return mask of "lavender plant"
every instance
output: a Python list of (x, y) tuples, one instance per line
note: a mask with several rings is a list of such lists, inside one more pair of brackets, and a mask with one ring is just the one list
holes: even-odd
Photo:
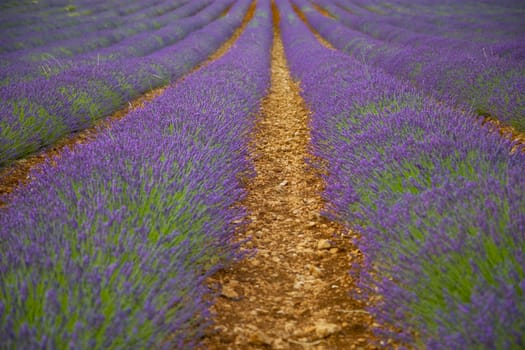
[(65, 152), (55, 167), (50, 162), (32, 174), (35, 179), (31, 184), (14, 192), (9, 199), (10, 205), (0, 211), (0, 335), (3, 348), (41, 348), (72, 349), (97, 348), (120, 349), (165, 348), (194, 349), (205, 329), (209, 303), (203, 296), (207, 291), (203, 282), (218, 266), (240, 256), (231, 240), (237, 222), (243, 219), (245, 211), (236, 204), (243, 196), (239, 175), (252, 171), (247, 156), (248, 135), (254, 124), (254, 116), (269, 85), (269, 55), (272, 37), (269, 1), (261, 1), (252, 20), (233, 48), (226, 55), (166, 90), (164, 94), (100, 134), (95, 141)]
[[(180, 19), (178, 17), (192, 11), (199, 11), (208, 3), (204, 2), (193, 2), (181, 8), (175, 13), (170, 13), (168, 17), (159, 22), (155, 20), (151, 21), (151, 30), (143, 31), (147, 26), (147, 22), (142, 21), (134, 23), (132, 27), (142, 31), (138, 34), (122, 38), (116, 31), (127, 34), (129, 28), (121, 27), (116, 30), (111, 30), (109, 36), (101, 37), (104, 33), (92, 32), (92, 41), (87, 37), (81, 42), (74, 38), (71, 47), (61, 41), (55, 46), (46, 46), (38, 50), (31, 50), (19, 51), (3, 56), (4, 62), (0, 72), (1, 85), (7, 86), (20, 81), (28, 81), (40, 77), (51, 79), (58, 74), (80, 67), (97, 66), (107, 61), (146, 56), (165, 47), (173, 45), (191, 33), (214, 21), (233, 1), (218, 1), (201, 11), (193, 17)], [(70, 56), (77, 51), (88, 51), (70, 58), (61, 58), (61, 56)], [(123, 39), (111, 45), (108, 44), (119, 38)], [(165, 24), (161, 29), (155, 29), (161, 23)], [(100, 49), (95, 48), (100, 45), (110, 45)]]
[[(420, 27), (415, 31), (399, 26), (403, 23), (417, 21), (422, 14), (416, 12), (407, 20), (408, 13), (403, 12), (405, 17), (401, 23), (392, 22), (390, 14), (380, 15), (371, 12), (367, 14), (354, 14), (343, 10), (330, 0), (317, 0), (316, 3), (345, 25), (353, 29), (360, 31), (377, 39), (403, 45), (445, 48), (463, 52), (467, 50), (473, 54), (483, 57), (489, 55), (495, 55), (519, 61), (524, 57), (525, 45), (521, 39), (525, 33), (517, 34), (500, 34), (491, 41), (488, 37), (489, 33), (494, 34), (498, 25), (503, 27), (501, 18), (487, 18), (477, 11), (470, 11), (470, 20), (477, 23), (478, 29), (466, 28), (464, 22), (459, 29), (465, 35), (460, 38), (452, 37), (445, 31), (450, 28), (450, 21), (439, 19), (443, 23), (438, 30), (426, 34)], [(486, 26), (492, 24), (491, 28), (483, 30), (482, 39), (475, 39), (473, 35), (479, 35), (479, 26)], [(505, 13), (506, 16), (515, 15), (520, 12), (514, 10), (514, 12), (509, 11)], [(426, 24), (430, 21), (425, 16)], [(436, 8), (433, 9), (438, 12)]]
[[(116, 28), (136, 20), (142, 20), (155, 14), (155, 9), (159, 4), (160, 0), (150, 0), (143, 2), (112, 1), (84, 4), (62, 4), (62, 6), (56, 6), (54, 12), (48, 4), (42, 15), (34, 11), (29, 13), (32, 24), (25, 21), (25, 13), (9, 14), (3, 23), (13, 21), (16, 25), (3, 30), (4, 39), (1, 46), (1, 52), (8, 52), (24, 48), (35, 47), (60, 38), (69, 38), (75, 35), (79, 36), (86, 32), (98, 29)], [(180, 5), (172, 2), (167, 8)]]
[[(1, 62), (6, 65), (16, 59), (30, 62), (41, 61), (52, 56), (57, 58), (66, 57), (97, 48), (111, 45), (127, 37), (142, 31), (158, 29), (167, 23), (189, 15), (194, 14), (195, 8), (199, 6), (203, 7), (207, 4), (205, 1), (199, 2), (193, 2), (191, 6), (183, 6), (169, 1), (165, 1), (154, 6), (148, 6), (147, 8), (126, 17), (125, 23), (119, 23), (117, 27), (108, 28), (111, 26), (98, 30), (92, 30), (92, 28), (84, 28), (75, 31), (81, 34), (83, 40), (81, 42), (77, 37), (54, 40), (53, 31), (41, 29), (38, 33), (47, 33), (46, 37), (49, 41), (45, 45), (34, 48), (28, 48), (0, 55)], [(70, 35), (75, 32), (69, 28), (61, 28), (60, 33)], [(24, 39), (22, 39), (23, 45), (27, 45), (27, 36), (31, 36), (26, 29), (26, 33), (22, 32)], [(113, 20), (119, 22), (120, 16), (113, 15)], [(95, 21), (96, 16), (90, 16), (90, 22)], [(16, 42), (15, 38), (12, 42)], [(6, 44), (5, 40), (2, 44)]]
[[(93, 1), (89, 3), (81, 3), (71, 4), (61, 3), (51, 4), (48, 2), (33, 3), (25, 7), (20, 3), (15, 7), (10, 10), (3, 11), (0, 17), (2, 19), (0, 28), (5, 32), (5, 38), (10, 38), (31, 32), (46, 31), (56, 29), (72, 27), (99, 20), (101, 21), (100, 28), (105, 25), (112, 26), (113, 24), (108, 22), (108, 18), (114, 17), (118, 22), (122, 23), (118, 17), (121, 14), (130, 14), (135, 10), (154, 4), (154, 2), (150, 2), (142, 4), (135, 3), (131, 7), (132, 11), (126, 11), (126, 8), (130, 8), (130, 4), (123, 1), (116, 0), (114, 1)], [(17, 46), (9, 47), (6, 51), (16, 50)], [(42, 38), (44, 41), (48, 39)]]
[(515, 127), (520, 130), (525, 130), (525, 101), (523, 94), (525, 83), (525, 66), (494, 56), (479, 57), (468, 52), (464, 54), (460, 51), (421, 45), (417, 47), (390, 44), (346, 27), (335, 20), (321, 15), (303, 0), (293, 0), (299, 5), (313, 27), (334, 46), (361, 61), (379, 67), (400, 78), (407, 79), (429, 94), (449, 101), (454, 100), (463, 108), (474, 111), (485, 116), (489, 115)]
[(394, 1), (382, 2), (368, 1), (364, 2), (356, 1), (350, 1), (364, 9), (375, 7), (376, 11), (368, 11), (359, 13), (366, 16), (370, 15), (383, 18), (386, 22), (402, 28), (406, 28), (416, 32), (437, 35), (443, 35), (449, 38), (454, 38), (470, 40), (477, 42), (491, 43), (506, 38), (518, 39), (524, 35), (523, 22), (522, 18), (525, 10), (522, 2), (514, 0), (502, 1), (463, 1), (459, 2), (455, 1), (444, 2), (422, 1)]
[(300, 80), (304, 98), (312, 110), (312, 141), (315, 153), (328, 161), (325, 196), (328, 203), (326, 214), (361, 233), (362, 238), (356, 242), (365, 255), (368, 270), (357, 275), (368, 297), (375, 296), (378, 301), (370, 310), (379, 322), (393, 326), (388, 335), (417, 348), (442, 349), (498, 349), (521, 348), (525, 343), (525, 254), (525, 181), (522, 175), (525, 164), (524, 148), (483, 127), (474, 114), (457, 110), (420, 93), (413, 87), (373, 67), (321, 46), (286, 2), (280, 2), (282, 36), (293, 77)]
[(116, 110), (129, 100), (147, 91), (175, 80), (205, 59), (225, 41), (241, 23), (249, 6), (250, 0), (239, 0), (230, 10), (227, 15), (188, 36), (176, 44), (157, 51), (145, 57), (108, 62), (95, 66), (81, 66), (57, 75), (51, 80), (41, 78), (0, 88), (0, 98), (3, 102), (0, 123), (0, 167), (12, 160), (36, 150), (55, 141), (58, 136), (87, 127), (97, 119), (104, 117)]

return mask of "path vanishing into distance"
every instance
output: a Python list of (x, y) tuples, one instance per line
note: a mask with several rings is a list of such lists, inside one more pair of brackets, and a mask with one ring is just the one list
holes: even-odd
[[(372, 333), (373, 318), (364, 310), (364, 304), (349, 297), (348, 291), (356, 286), (348, 271), (351, 264), (360, 263), (361, 254), (351, 241), (355, 234), (321, 216), (323, 183), (320, 172), (314, 168), (319, 161), (309, 154), (309, 111), (301, 97), (299, 84), (293, 81), (288, 70), (278, 24), (278, 10), (273, 6), (274, 41), (271, 56), (271, 86), (268, 96), (264, 99), (251, 146), (257, 176), (247, 183), (248, 196), (242, 204), (248, 209), (250, 223), (243, 232), (239, 232), (239, 240), (246, 240), (241, 249), (252, 252), (249, 257), (222, 271), (208, 281), (211, 290), (220, 295), (212, 309), (214, 316), (212, 328), (204, 341), (203, 348), (216, 349), (375, 349), (370, 343), (377, 340)], [(154, 90), (129, 103), (126, 108), (99, 122), (95, 126), (62, 139), (51, 147), (19, 161), (0, 172), (0, 195), (8, 194), (17, 186), (27, 183), (31, 180), (30, 171), (50, 158), (59, 161), (61, 150), (94, 140), (100, 131), (111, 127), (113, 122), (126, 117), (129, 112), (142, 107), (164, 92), (165, 86)], [(240, 27), (229, 40), (204, 63), (195, 68), (192, 72), (219, 58), (231, 48), (253, 16), (255, 9), (255, 1)]]
[[(327, 207), (322, 195), (326, 186), (323, 177), (327, 168), (324, 160), (314, 156), (311, 141), (311, 111), (301, 95), (301, 83), (293, 79), (287, 62), (279, 25), (280, 15), (276, 1), (272, 0), (273, 45), (271, 51), (271, 83), (268, 93), (262, 102), (249, 143), (249, 160), (254, 167), (255, 173), (253, 177), (241, 175), (246, 195), (239, 206), (246, 209), (246, 223), (239, 219), (233, 244), (245, 255), (220, 269), (205, 281), (209, 293), (203, 299), (210, 302), (209, 326), (198, 342), (198, 349), (220, 350), (225, 349), (367, 350), (408, 346), (394, 339), (382, 338), (374, 330), (384, 329), (367, 310), (382, 297), (368, 294), (361, 299), (354, 297), (360, 294), (357, 277), (349, 272), (358, 273), (365, 264), (363, 254), (354, 243), (361, 236), (322, 214)], [(100, 133), (113, 127), (115, 123), (156, 100), (170, 86), (165, 86), (152, 90), (132, 101), (124, 108), (97, 122), (93, 126), (65, 137), (50, 146), (0, 169), (0, 210), (9, 206), (9, 194), (19, 187), (27, 185), (38, 173), (39, 166), (48, 162), (56, 164), (66, 150), (95, 140)], [(253, 1), (244, 18), (242, 24), (226, 42), (204, 62), (199, 64), (172, 85), (176, 85), (226, 54), (235, 44), (256, 14), (257, 1)], [(524, 134), (495, 120), (488, 120), (494, 131), (515, 141), (515, 149), (519, 149), (525, 141)], [(335, 47), (322, 38), (295, 4), (293, 8), (321, 44), (330, 49)], [(327, 17), (333, 18), (329, 12), (316, 4), (314, 8)], [(231, 6), (222, 15), (226, 15)]]
[(320, 161), (310, 155), (309, 110), (300, 95), (300, 86), (290, 76), (280, 35), (278, 9), (273, 5), (274, 41), (271, 56), (271, 86), (268, 96), (263, 100), (261, 112), (252, 142), (252, 156), (258, 176), (247, 184), (248, 196), (243, 203), (248, 209), (250, 222), (239, 236), (240, 240), (247, 240), (243, 248), (256, 251), (252, 256), (223, 271), (209, 281), (211, 286), (217, 288), (220, 298), (211, 310), (216, 313), (214, 331), (205, 341), (203, 349), (372, 349), (377, 348), (370, 343), (377, 342), (371, 330), (373, 319), (364, 309), (364, 303), (350, 298), (348, 291), (357, 288), (348, 272), (351, 265), (361, 263), (361, 254), (351, 242), (356, 234), (346, 230), (339, 224), (329, 221), (320, 214), (324, 206), (321, 196), (324, 187), (321, 175), (313, 166)]

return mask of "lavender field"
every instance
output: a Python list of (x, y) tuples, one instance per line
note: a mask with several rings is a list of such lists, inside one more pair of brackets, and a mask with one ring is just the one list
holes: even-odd
[[(234, 236), (251, 219), (242, 204), (254, 172), (252, 135), (257, 128), (261, 102), (271, 89), (271, 50), (277, 25), (290, 72), (301, 88), (301, 96), (310, 110), (310, 149), (322, 168), (325, 206), (322, 215), (359, 234), (354, 242), (365, 257), (362, 264), (339, 271), (358, 280), (359, 289), (346, 292), (367, 303), (367, 311), (375, 320), (377, 339), (367, 342), (367, 350), (387, 347), (425, 349), (525, 349), (525, 146), (517, 138), (525, 132), (525, 4), (518, 0), (451, 1), (410, 0), (44, 0), (34, 1), (6, 0), (0, 3), (0, 174), (30, 156), (53, 148), (57, 141), (95, 125), (155, 88), (166, 88), (160, 94), (97, 132), (94, 139), (69, 147), (32, 169), (25, 182), (0, 198), (7, 204), (0, 208), (0, 349), (198, 349), (212, 324), (210, 310), (216, 297), (205, 281), (220, 270), (247, 257)], [(389, 346), (375, 340), (393, 339)], [(484, 118), (500, 121), (496, 127)], [(213, 56), (220, 49), (226, 53)]]

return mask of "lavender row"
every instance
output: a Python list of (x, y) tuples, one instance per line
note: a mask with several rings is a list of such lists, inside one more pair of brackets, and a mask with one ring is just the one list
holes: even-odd
[[(525, 48), (523, 42), (525, 35), (523, 20), (525, 9), (522, 2), (514, 0), (504, 2), (453, 2), (449, 3), (446, 12), (441, 6), (437, 7), (435, 3), (425, 3), (421, 1), (421, 7), (410, 10), (412, 3), (401, 3), (396, 6), (402, 11), (397, 15), (390, 13), (380, 18), (384, 21), (403, 28), (409, 28), (415, 32), (446, 37), (453, 40), (471, 42), (467, 45), (475, 45), (485, 48), (485, 51), (505, 57), (510, 57), (519, 60), (525, 58)], [(444, 11), (445, 15), (437, 16)]]
[(269, 55), (272, 37), (269, 1), (259, 1), (255, 17), (229, 53), (171, 88), (158, 98), (101, 133), (96, 140), (63, 154), (57, 166), (47, 164), (31, 175), (36, 179), (28, 186), (11, 195), (9, 208), (0, 211), (0, 337), (7, 348), (99, 349), (104, 348), (138, 349), (146, 348), (193, 349), (205, 330), (209, 304), (203, 296), (207, 292), (204, 280), (221, 265), (240, 256), (232, 242), (235, 223), (244, 218), (244, 210), (237, 205), (244, 195), (239, 176), (253, 171), (247, 156), (249, 137), (259, 105), (269, 86)]
[(50, 79), (41, 78), (0, 88), (0, 98), (3, 102), (0, 108), (0, 165), (4, 165), (12, 160), (32, 152), (57, 140), (60, 136), (89, 126), (96, 120), (106, 116), (123, 106), (128, 101), (151, 89), (164, 85), (180, 77), (204, 60), (228, 38), (241, 23), (249, 6), (250, 0), (238, 0), (225, 16), (188, 36), (177, 44), (165, 48), (145, 57), (117, 60), (94, 66), (82, 66), (57, 75)]
[(405, 28), (409, 28), (420, 33), (433, 34), (445, 34), (449, 37), (468, 38), (477, 41), (487, 42), (488, 40), (493, 41), (510, 36), (515, 36), (516, 39), (524, 35), (523, 18), (525, 10), (522, 2), (518, 0), (500, 1), (487, 1), (483, 2), (475, 1), (453, 1), (436, 3), (435, 1), (395, 1), (381, 2), (353, 0), (335, 0), (345, 3), (355, 9), (357, 5), (366, 10), (370, 14), (380, 15), (389, 23)]
[[(453, 38), (447, 35), (444, 29), (435, 33), (423, 33), (419, 31), (414, 31), (388, 23), (389, 21), (387, 15), (379, 15), (374, 13), (364, 14), (354, 14), (343, 10), (330, 0), (317, 0), (316, 3), (328, 11), (334, 17), (345, 25), (353, 29), (360, 31), (377, 39), (387, 41), (396, 44), (416, 46), (423, 45), (427, 47), (444, 48), (451, 50), (459, 50), (463, 52), (467, 50), (473, 54), (479, 56), (494, 55), (516, 60), (522, 60), (525, 56), (525, 44), (522, 39), (523, 35), (519, 38), (506, 37), (498, 39), (496, 43), (487, 42), (487, 35), (483, 35), (483, 41), (474, 41), (472, 37), (460, 38)], [(478, 33), (475, 31), (470, 31), (463, 29), (465, 33)], [(476, 23), (485, 23), (480, 20)]]
[(472, 110), (481, 115), (489, 115), (515, 127), (519, 130), (525, 130), (525, 65), (493, 56), (481, 57), (444, 48), (438, 48), (421, 45), (417, 47), (396, 45), (375, 39), (358, 31), (350, 29), (333, 19), (321, 15), (304, 0), (295, 0), (313, 27), (335, 47), (349, 54), (354, 58), (380, 68), (400, 78), (407, 79), (416, 84), (417, 87), (434, 96), (450, 102), (454, 101), (463, 108)]
[[(7, 70), (11, 65), (27, 63), (32, 64), (45, 64), (44, 60), (54, 60), (75, 55), (98, 48), (110, 46), (117, 42), (142, 31), (158, 29), (181, 18), (194, 14), (208, 3), (204, 1), (194, 2), (190, 5), (180, 6), (162, 15), (148, 16), (139, 16), (130, 24), (116, 28), (110, 28), (97, 31), (87, 32), (82, 32), (82, 40), (75, 38), (52, 41), (40, 47), (30, 48), (2, 54), (0, 54), (0, 66), (4, 71), (1, 76), (7, 75)], [(150, 6), (146, 12), (152, 11)]]
[[(63, 28), (49, 28), (46, 26), (33, 29), (21, 29), (17, 35), (12, 35), (8, 36), (9, 32), (3, 31), (4, 38), (0, 47), (0, 52), (7, 53), (24, 49), (26, 50), (30, 49), (41, 48), (61, 40), (74, 39), (78, 40), (83, 39), (85, 34), (96, 32), (101, 32), (102, 36), (113, 30), (118, 32), (124, 29), (132, 31), (137, 31), (142, 28), (136, 26), (144, 21), (149, 22), (156, 16), (176, 10), (180, 7), (168, 2), (160, 5), (158, 9), (154, 5), (147, 6), (139, 11), (130, 15), (120, 16), (118, 9), (106, 12), (102, 15), (95, 15), (89, 14), (85, 15), (85, 21), (79, 21), (74, 25)], [(198, 6), (202, 1), (193, 1), (194, 6)], [(158, 29), (159, 26), (152, 25), (150, 29)], [(205, 4), (199, 7), (202, 8)]]
[[(72, 42), (73, 47), (69, 49), (60, 42), (54, 50), (70, 55), (74, 51), (88, 51), (70, 58), (61, 58), (49, 53), (54, 49), (30, 50), (23, 52), (16, 52), (3, 56), (9, 59), (0, 70), (0, 86), (6, 86), (17, 82), (28, 81), (40, 77), (50, 78), (60, 74), (64, 74), (69, 70), (98, 65), (107, 61), (112, 61), (144, 56), (176, 43), (192, 32), (205, 26), (217, 18), (232, 4), (234, 0), (224, 0), (216, 1), (209, 5), (211, 1), (207, 0), (199, 2), (193, 2), (170, 15), (172, 21), (177, 21), (159, 29), (146, 31), (120, 39), (118, 33), (124, 34), (130, 28), (122, 28), (113, 32), (112, 37), (119, 41), (105, 48), (93, 49), (98, 45), (107, 43), (108, 39), (99, 37), (97, 31), (88, 37), (92, 37), (79, 43), (76, 39)], [(24, 55), (32, 57), (47, 57), (47, 61), (25, 62)], [(178, 19), (179, 17), (195, 11), (200, 11), (191, 17)], [(141, 23), (135, 27), (145, 29)]]
[(475, 115), (459, 111), (422, 94), (408, 84), (336, 51), (323, 48), (287, 3), (280, 2), (282, 36), (292, 75), (301, 82), (302, 94), (312, 111), (312, 141), (315, 154), (328, 161), (325, 196), (328, 203), (326, 214), (362, 234), (356, 242), (365, 255), (367, 272), (360, 271), (361, 286), (377, 303), (369, 309), (378, 322), (393, 327), (389, 335), (415, 348), (442, 349), (506, 349), (523, 347), (525, 330), (525, 177), (525, 150), (482, 126)]
[(377, 2), (369, 1), (365, 2), (350, 0), (329, 0), (345, 12), (360, 16), (381, 18), (381, 22), (418, 33), (436, 36), (442, 36), (453, 39), (474, 41), (479, 43), (494, 44), (502, 40), (511, 38), (516, 40), (523, 36), (524, 32), (522, 24), (522, 19), (524, 10), (519, 1), (509, 0), (515, 6), (501, 7), (495, 2), (486, 2), (468, 1), (440, 3), (419, 1), (404, 2), (400, 1)]
[(62, 4), (58, 6), (52, 7), (43, 3), (41, 12), (35, 10), (33, 5), (27, 13), (16, 8), (14, 13), (2, 13), (0, 16), (5, 17), (2, 21), (2, 27), (6, 37), (12, 37), (14, 36), (53, 30), (63, 29), (67, 30), (72, 27), (85, 24), (96, 20), (105, 21), (100, 23), (110, 26), (114, 24), (107, 20), (113, 18), (120, 21), (120, 17), (132, 15), (150, 6), (154, 6), (162, 0), (148, 0), (144, 2), (128, 2), (121, 0), (113, 0), (111, 1), (95, 1), (83, 4), (78, 3), (72, 4)]
[[(404, 25), (399, 17), (406, 16), (423, 31), (430, 33), (445, 33), (447, 36), (482, 42), (492, 42), (511, 37), (515, 39), (523, 38), (525, 31), (523, 24), (523, 17), (525, 13), (525, 8), (520, 0), (511, 0), (509, 1), (488, 1), (484, 2), (474, 1), (450, 2), (444, 6), (437, 6), (434, 2), (422, 1), (417, 9), (399, 16), (391, 17), (400, 25)], [(400, 6), (411, 7), (409, 2), (400, 2)]]
[[(37, 2), (29, 0), (24, 1), (14, 0), (5, 0), (0, 5), (2, 11), (0, 14), (0, 19), (2, 22), (2, 27), (7, 27), (26, 26), (43, 21), (50, 15), (57, 15), (59, 16), (66, 15), (67, 10), (65, 2), (59, 0), (55, 1), (51, 0), (37, 1)], [(108, 1), (99, 0), (87, 1), (76, 1), (76, 4), (82, 8), (86, 6), (91, 6), (91, 9), (95, 9), (100, 6), (105, 7), (109, 5)], [(13, 16), (17, 16), (18, 21), (13, 19)]]
[[(20, 35), (28, 31), (35, 30), (47, 30), (65, 28), (94, 20), (92, 18), (103, 18), (109, 16), (114, 16), (119, 13), (117, 9), (127, 7), (124, 1), (115, 0), (107, 2), (95, 1), (88, 4), (58, 4), (54, 6), (43, 3), (32, 4), (25, 12), (23, 6), (19, 6), (12, 9), (12, 11), (6, 11), (1, 13), (2, 23), (1, 27), (8, 37), (15, 35)], [(41, 8), (38, 10), (34, 7)]]
[(173, 43), (179, 40), (191, 32), (202, 27), (218, 17), (226, 8), (232, 4), (232, 0), (223, 0), (216, 2), (212, 2), (208, 0), (202, 0), (197, 2), (193, 1), (171, 13), (162, 16), (156, 19), (154, 27), (147, 31), (128, 37), (123, 40), (118, 42), (113, 45), (73, 57), (73, 62), (80, 62), (80, 64), (93, 64), (98, 61), (102, 61), (130, 56), (142, 56)]

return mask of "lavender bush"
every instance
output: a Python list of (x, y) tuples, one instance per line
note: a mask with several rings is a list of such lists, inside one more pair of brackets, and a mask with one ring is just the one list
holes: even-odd
[(168, 46), (145, 57), (124, 59), (108, 62), (95, 66), (81, 66), (57, 75), (50, 79), (41, 78), (0, 88), (0, 98), (3, 102), (0, 108), (0, 167), (12, 160), (32, 152), (55, 141), (61, 135), (84, 128), (121, 107), (131, 99), (147, 91), (179, 78), (205, 59), (225, 41), (241, 23), (250, 4), (250, 0), (239, 0), (230, 10), (227, 15), (193, 33), (174, 45)]
[(440, 349), (499, 349), (522, 348), (525, 344), (525, 180), (522, 174), (525, 167), (525, 155), (523, 145), (512, 151), (516, 145), (481, 125), (475, 115), (460, 111), (419, 93), (416, 89), (384, 72), (320, 45), (287, 3), (280, 2), (282, 35), (291, 70), (295, 78), (300, 80), (304, 98), (313, 111), (312, 140), (315, 153), (329, 162), (324, 195), (329, 204), (326, 214), (361, 232), (362, 238), (356, 242), (365, 255), (369, 271), (356, 275), (369, 296), (379, 296), (379, 300), (370, 310), (379, 322), (393, 326), (389, 335), (417, 348)]
[(370, 15), (383, 18), (385, 22), (420, 33), (446, 36), (447, 37), (489, 43), (510, 38), (518, 39), (524, 35), (523, 18), (525, 8), (520, 0), (484, 1), (442, 1), (437, 3), (433, 1), (366, 1), (331, 0), (350, 4), (352, 11), (358, 7), (365, 11), (359, 11), (360, 15)]
[[(90, 30), (86, 29), (79, 31), (82, 36), (82, 41), (77, 37), (55, 40), (51, 40), (47, 43), (39, 47), (22, 49), (0, 55), (0, 66), (5, 68), (17, 62), (23, 61), (28, 64), (36, 64), (37, 62), (41, 65), (54, 60), (60, 60), (65, 57), (69, 57), (96, 49), (112, 45), (138, 33), (159, 29), (171, 22), (177, 21), (181, 18), (194, 14), (209, 3), (205, 1), (193, 2), (184, 6), (177, 5), (170, 1), (166, 1), (155, 6), (151, 6), (129, 17), (129, 23), (122, 24), (115, 28), (106, 28), (99, 30)], [(60, 29), (64, 33), (70, 33), (68, 29)], [(49, 33), (45, 38), (49, 38), (53, 35)], [(22, 39), (25, 45), (27, 39)]]
[[(2, 57), (6, 60), (0, 70), (1, 85), (9, 86), (11, 84), (22, 81), (28, 81), (40, 77), (52, 79), (58, 74), (82, 67), (93, 67), (114, 60), (128, 59), (134, 57), (142, 57), (168, 46), (173, 45), (185, 37), (190, 33), (208, 24), (218, 17), (233, 1), (217, 1), (190, 18), (177, 19), (177, 17), (191, 11), (199, 11), (207, 2), (193, 2), (181, 8), (175, 13), (171, 13), (168, 20), (170, 23), (159, 29), (146, 31), (125, 38), (107, 47), (95, 49), (99, 44), (112, 41), (111, 37), (119, 35), (113, 29), (109, 37), (101, 37), (102, 32), (92, 32), (93, 39), (86, 38), (79, 43), (78, 39), (73, 40), (72, 47), (60, 42), (55, 46), (46, 46), (40, 49), (18, 51)], [(70, 56), (75, 51), (88, 51), (70, 58), (60, 58), (64, 55)], [(134, 27), (143, 29), (147, 22), (134, 22)], [(118, 31), (126, 32), (130, 28), (119, 28)], [(153, 21), (151, 25), (156, 26), (157, 21)]]
[(243, 218), (244, 212), (237, 204), (244, 194), (238, 178), (252, 169), (247, 159), (248, 134), (254, 125), (254, 116), (269, 85), (269, 55), (272, 37), (269, 1), (260, 1), (254, 18), (230, 52), (171, 88), (143, 108), (132, 113), (108, 130), (101, 132), (95, 141), (65, 152), (56, 166), (49, 163), (33, 173), (35, 180), (29, 185), (14, 192), (9, 199), (10, 206), (0, 211), (0, 335), (3, 348), (110, 349), (148, 348), (193, 349), (202, 334), (209, 304), (202, 298), (206, 290), (202, 281), (222, 264), (238, 256), (232, 245), (231, 238), (237, 222)]
[(509, 61), (496, 56), (482, 57), (443, 47), (436, 47), (420, 45), (416, 47), (396, 45), (372, 38), (365, 34), (346, 27), (335, 20), (321, 15), (304, 0), (293, 0), (299, 5), (313, 27), (334, 46), (361, 61), (381, 68), (398, 77), (410, 80), (427, 93), (446, 100), (456, 100), (462, 108), (471, 109), (482, 115), (490, 115), (521, 130), (525, 130), (525, 65)]
[[(94, 21), (100, 20), (102, 21), (120, 14), (119, 8), (123, 9), (128, 6), (122, 1), (116, 0), (114, 1), (95, 1), (82, 4), (78, 2), (71, 4), (64, 1), (57, 1), (56, 5), (49, 2), (41, 1), (24, 6), (19, 2), (17, 6), (10, 9), (6, 9), (0, 13), (1, 24), (0, 28), (6, 32), (6, 38), (14, 37), (32, 31), (36, 32), (62, 28), (72, 27)], [(153, 3), (149, 2), (144, 4), (146, 6)], [(15, 49), (17, 47), (12, 47), (7, 51)], [(137, 5), (135, 2), (134, 6), (136, 9)], [(113, 25), (106, 22), (107, 25)]]
[[(148, 15), (153, 15), (148, 9), (154, 9), (160, 1), (156, 0), (150, 0), (143, 2), (114, 1), (94, 2), (86, 4), (70, 4), (66, 3), (52, 8), (48, 4), (42, 14), (31, 10), (27, 19), (27, 12), (6, 14), (6, 17), (2, 23), (4, 39), (1, 46), (0, 52), (7, 52), (24, 48), (35, 47), (60, 38), (64, 39), (74, 35), (81, 36), (83, 32), (106, 28), (114, 28), (129, 23), (134, 20), (143, 20)], [(8, 22), (12, 22), (16, 25), (9, 27)]]
[[(464, 33), (464, 37), (459, 38), (450, 36), (447, 32), (450, 28), (450, 21), (439, 19), (442, 24), (439, 29), (426, 34), (420, 27), (416, 32), (398, 25), (402, 23), (417, 21), (423, 15), (419, 12), (414, 12), (410, 19), (406, 19), (407, 13), (403, 12), (404, 16), (403, 21), (397, 25), (392, 22), (390, 14), (381, 15), (372, 12), (356, 14), (344, 11), (330, 0), (315, 0), (316, 4), (323, 8), (345, 25), (369, 35), (377, 39), (399, 44), (417, 46), (422, 45), (463, 51), (467, 50), (473, 54), (481, 57), (492, 54), (520, 61), (524, 58), (525, 44), (522, 39), (525, 33), (521, 33), (521, 35), (501, 34), (496, 38), (490, 40), (489, 35), (498, 32), (495, 27), (507, 28), (508, 21), (503, 21), (499, 18), (493, 19), (481, 15), (479, 10), (469, 12), (471, 21), (476, 23), (476, 29), (465, 27), (464, 23), (457, 29)], [(473, 36), (479, 34), (481, 26), (486, 26), (492, 24), (491, 28), (483, 30), (482, 38), (477, 39)], [(519, 11), (509, 12), (504, 15), (515, 15)], [(430, 23), (426, 15), (426, 23)], [(437, 12), (435, 7), (433, 12)]]

